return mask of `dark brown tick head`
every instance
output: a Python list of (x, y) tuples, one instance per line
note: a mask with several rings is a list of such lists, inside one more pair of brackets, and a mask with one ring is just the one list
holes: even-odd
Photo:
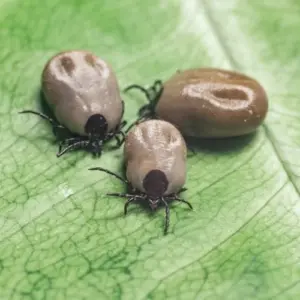
[(103, 140), (105, 137), (107, 133), (108, 125), (106, 120), (105, 117), (100, 114), (95, 114), (91, 116), (90, 116), (87, 121), (85, 125), (85, 132), (90, 135), (91, 135), (91, 137), (101, 140)]
[(148, 195), (149, 204), (152, 210), (156, 209), (160, 200), (164, 193), (167, 189), (169, 184), (166, 175), (162, 171), (158, 170), (151, 170), (145, 177), (143, 181), (143, 186), (147, 195)]

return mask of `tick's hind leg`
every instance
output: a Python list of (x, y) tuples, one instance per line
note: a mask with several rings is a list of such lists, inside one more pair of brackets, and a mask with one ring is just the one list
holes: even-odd
[(163, 90), (163, 84), (161, 80), (156, 80), (153, 85), (149, 90), (151, 90), (154, 96), (155, 94), (157, 98), (158, 94), (160, 96)]
[(190, 208), (191, 209), (193, 209), (192, 205), (187, 201), (177, 197), (175, 197), (174, 200), (187, 204)]
[(153, 116), (155, 113), (155, 107), (162, 93), (163, 89), (163, 85), (161, 81), (160, 80), (156, 80), (153, 85), (149, 88), (147, 89), (139, 85), (135, 84), (131, 85), (126, 88), (125, 88), (124, 92), (126, 92), (132, 89), (138, 89), (144, 93), (148, 102), (149, 103), (145, 105), (140, 108), (138, 114), (140, 118), (147, 116), (145, 115), (149, 115)]
[(123, 120), (118, 127), (118, 130), (120, 130), (124, 127), (126, 126), (127, 122), (126, 120)]
[(144, 116), (140, 117), (129, 125), (125, 131), (125, 133), (128, 133), (133, 126), (134, 128), (134, 126), (147, 120), (154, 119), (156, 118), (155, 115), (149, 114), (145, 114)]
[(66, 127), (56, 122), (56, 121), (45, 114), (31, 110), (24, 110), (19, 112), (20, 114), (29, 113), (36, 115), (49, 122), (52, 127), (52, 131), (56, 139), (59, 144), (59, 152), (60, 152), (64, 144), (69, 145), (74, 142), (74, 143), (79, 141), (79, 138), (74, 136)]
[(170, 221), (170, 212), (168, 204), (162, 197), (161, 199), (162, 202), (165, 206), (165, 219), (164, 234), (167, 234), (168, 232), (169, 225)]
[(156, 80), (153, 85), (149, 88), (147, 89), (139, 85), (134, 84), (127, 87), (124, 91), (126, 92), (130, 90), (131, 89), (138, 89), (144, 93), (148, 101), (148, 103), (139, 108), (138, 115), (138, 119), (132, 123), (130, 125), (126, 130), (126, 133), (135, 125), (139, 123), (148, 119), (152, 119), (156, 118), (155, 112), (155, 108), (161, 96), (163, 90), (163, 86), (162, 81), (158, 80)]
[(122, 136), (121, 140), (117, 134), (113, 137), (116, 139), (117, 143), (115, 147), (113, 148), (117, 148), (116, 149), (120, 147), (124, 141), (125, 140)]
[(41, 113), (42, 112), (38, 112), (31, 110), (24, 110), (19, 112), (20, 114), (29, 113), (34, 114), (46, 120), (51, 123), (52, 127), (54, 125), (58, 125), (54, 120), (45, 114)]
[(122, 129), (126, 126), (128, 122), (125, 120), (123, 120), (116, 131), (115, 136), (121, 135), (121, 137), (122, 135), (121, 140), (118, 144), (119, 148), (124, 142), (126, 137), (125, 133)]
[[(108, 133), (105, 139), (105, 141), (108, 141), (112, 139), (113, 138), (115, 138), (117, 142), (117, 145), (112, 147), (114, 148), (112, 149), (116, 149), (118, 148), (124, 143), (126, 136), (124, 132), (118, 127), (115, 131)], [(119, 137), (120, 135), (121, 137), (121, 138)], [(126, 124), (125, 122), (125, 124), (124, 127)]]
[(129, 198), (126, 202), (124, 206), (124, 215), (128, 214), (127, 213), (128, 205), (136, 200), (136, 198), (132, 197), (134, 198)]
[(80, 137), (71, 137), (60, 141), (59, 144), (59, 153), (64, 146), (66, 146), (64, 147), (70, 146), (70, 145), (75, 143), (81, 141)]
[[(119, 148), (124, 142), (126, 137), (124, 132), (122, 131), (120, 131), (116, 133), (115, 137), (117, 141), (117, 147)], [(121, 135), (121, 139), (120, 140), (119, 135)]]
[[(151, 94), (149, 93), (149, 89), (147, 89), (141, 86), (136, 84), (132, 84), (132, 85), (127, 86), (124, 90), (125, 93), (129, 91), (129, 90), (136, 89), (137, 89), (143, 92), (145, 95), (148, 101), (151, 103)], [(151, 88), (150, 89), (151, 91)]]
[(78, 141), (73, 143), (57, 153), (57, 157), (59, 157), (68, 152), (75, 150), (75, 149), (86, 148), (90, 145), (89, 141), (85, 140), (80, 140)]
[(124, 209), (124, 215), (128, 214), (127, 213), (128, 205), (133, 202), (137, 200), (139, 198), (135, 195), (133, 195), (125, 193), (109, 193), (105, 194), (108, 196), (112, 196), (122, 198), (127, 198), (127, 201), (125, 202)]
[(187, 190), (187, 188), (183, 188), (176, 194), (174, 194), (168, 198), (171, 200), (173, 200), (187, 204), (190, 208), (191, 209), (193, 209), (192, 205), (190, 204), (191, 203), (183, 199), (179, 198), (179, 194)]
[[(128, 122), (124, 120), (124, 121), (120, 123), (120, 125), (116, 128), (115, 132), (112, 133), (112, 137), (114, 137), (117, 141), (117, 145), (116, 147), (118, 148), (124, 143), (126, 136), (123, 130), (122, 130), (127, 123)], [(121, 136), (121, 138), (118, 137)]]
[(139, 118), (142, 119), (142, 118), (146, 119), (150, 119), (155, 118), (155, 106), (154, 106), (151, 104), (147, 104), (143, 106), (139, 109), (138, 114)]
[(150, 105), (151, 104), (161, 95), (163, 89), (163, 85), (161, 80), (156, 80), (153, 85), (149, 88), (147, 89), (139, 85), (135, 84), (133, 84), (125, 88), (124, 91), (125, 93), (133, 89), (137, 89), (143, 92), (145, 95)]
[[(127, 180), (123, 178), (119, 175), (114, 172), (111, 171), (107, 169), (99, 167), (92, 167), (94, 168), (90, 168), (88, 169), (92, 171), (96, 170), (99, 171), (104, 172), (112, 176), (113, 176), (128, 186), (130, 186), (131, 188), (131, 186)], [(125, 194), (117, 194), (113, 193), (115, 194), (109, 194), (115, 196), (120, 195), (121, 198), (121, 195), (127, 195)]]
[(187, 189), (187, 188), (184, 187), (180, 189), (176, 195), (178, 195), (188, 190)]
[(190, 208), (190, 209), (194, 209), (193, 208), (190, 202), (187, 201), (183, 199), (179, 198), (179, 195), (187, 190), (187, 188), (184, 188), (184, 187), (180, 189), (176, 194), (172, 194), (166, 197), (166, 200), (170, 200), (171, 202), (173, 200), (187, 204)]

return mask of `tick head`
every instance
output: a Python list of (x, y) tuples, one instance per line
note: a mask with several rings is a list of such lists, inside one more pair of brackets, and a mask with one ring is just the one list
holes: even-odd
[(104, 140), (105, 137), (107, 133), (108, 126), (107, 121), (103, 115), (99, 114), (94, 114), (89, 117), (85, 125), (85, 132), (93, 138), (91, 139), (100, 140)]
[(149, 200), (149, 204), (152, 209), (156, 209), (160, 201), (160, 199), (164, 194), (168, 187), (168, 180), (164, 172), (163, 172), (159, 170), (150, 170), (152, 171), (148, 172), (143, 181), (143, 186)]

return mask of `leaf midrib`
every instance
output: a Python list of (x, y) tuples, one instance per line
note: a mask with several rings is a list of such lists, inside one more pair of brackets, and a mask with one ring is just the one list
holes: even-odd
[[(221, 31), (211, 12), (209, 5), (206, 0), (199, 0), (202, 4), (207, 18), (208, 24), (213, 34), (216, 38), (217, 44), (218, 42), (219, 47), (224, 54), (224, 56), (227, 60), (228, 64), (233, 68), (238, 70), (243, 71), (243, 69), (239, 63), (235, 59), (231, 52), (230, 47), (226, 43)], [(273, 152), (278, 159), (279, 162), (288, 179), (292, 185), (296, 193), (300, 196), (300, 189), (297, 185), (290, 173), (288, 169), (285, 165), (277, 147), (276, 148), (275, 142), (272, 137), (267, 124), (264, 122), (262, 126), (266, 137), (270, 143), (273, 150)]]

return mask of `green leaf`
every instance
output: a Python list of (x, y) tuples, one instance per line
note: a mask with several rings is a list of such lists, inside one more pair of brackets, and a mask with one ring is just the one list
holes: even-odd
[[(222, 300), (299, 299), (300, 293), (300, 203), (299, 199), (300, 181), (299, 149), (300, 137), (299, 67), (300, 63), (300, 2), (296, 0), (155, 0), (149, 1), (127, 0), (117, 1), (43, 0), (0, 0), (1, 115), (0, 156), (1, 164), (0, 241), (0, 299), (20, 300), (39, 299), (71, 300), (96, 299), (197, 299)], [(163, 236), (164, 210), (150, 216), (142, 207), (132, 205), (127, 217), (123, 216), (123, 200), (104, 196), (109, 191), (123, 191), (123, 186), (112, 178), (99, 172), (90, 172), (87, 168), (101, 166), (121, 173), (122, 150), (104, 153), (97, 161), (85, 152), (75, 152), (57, 160), (53, 134), (47, 123), (33, 116), (16, 114), (23, 109), (39, 109), (38, 95), (41, 72), (46, 61), (54, 54), (65, 49), (89, 49), (112, 64), (122, 88), (131, 83), (150, 84), (156, 79), (165, 80), (178, 69), (207, 66), (238, 70), (256, 78), (266, 88), (270, 102), (270, 110), (264, 125), (250, 138), (203, 142), (197, 155), (189, 157), (186, 199), (196, 208), (192, 212), (183, 205), (172, 204), (170, 235)], [(146, 101), (141, 94), (123, 95), (126, 103), (126, 119), (133, 120), (138, 108)]]

